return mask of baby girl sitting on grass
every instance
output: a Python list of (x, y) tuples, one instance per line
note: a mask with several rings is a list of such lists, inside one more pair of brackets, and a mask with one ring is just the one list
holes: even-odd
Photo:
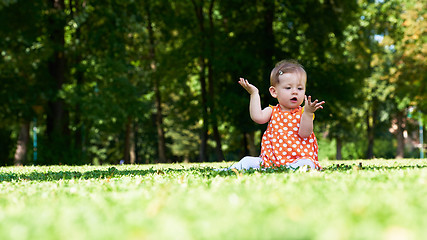
[[(261, 146), (261, 153), (259, 157), (254, 157), (246, 156), (238, 162), (232, 165), (229, 169), (233, 168), (238, 170), (265, 167), (276, 167), (285, 166), (292, 169), (305, 166), (311, 169), (321, 170), (318, 160), (318, 146), (316, 138), (313, 132), (313, 126), (314, 112), (320, 108), (323, 108), (324, 101), (312, 100), (310, 96), (305, 96), (307, 76), (305, 70), (298, 62), (285, 60), (276, 64), (275, 68), (271, 71), (270, 80), (271, 87), (269, 89), (270, 95), (278, 100), (277, 106), (270, 106), (263, 109), (261, 107), (260, 97), (258, 89), (244, 78), (240, 78), (239, 84), (250, 94), (250, 115), (253, 121), (259, 124), (263, 124), (269, 122), (267, 129), (263, 134)], [(304, 107), (299, 106), (305, 101)]]

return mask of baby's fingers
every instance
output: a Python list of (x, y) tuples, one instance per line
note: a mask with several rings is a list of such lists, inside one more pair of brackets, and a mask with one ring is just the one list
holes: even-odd
[[(324, 101), (320, 101), (322, 102), (318, 102), (316, 105), (320, 106), (324, 104), (326, 102)], [(316, 99), (316, 101), (317, 101), (317, 100)]]
[(315, 106), (316, 109), (320, 108), (323, 109), (323, 106), (322, 105), (326, 102), (324, 101), (320, 102), (318, 102)]
[(239, 83), (240, 85), (246, 89), (247, 88), (249, 84), (247, 80), (243, 78), (240, 78)]
[(318, 101), (317, 99), (312, 102), (311, 96), (305, 96), (305, 98), (306, 104), (312, 107), (315, 107), (317, 105)]
[(317, 98), (316, 100), (314, 100), (311, 104), (312, 106), (316, 106), (318, 102)]

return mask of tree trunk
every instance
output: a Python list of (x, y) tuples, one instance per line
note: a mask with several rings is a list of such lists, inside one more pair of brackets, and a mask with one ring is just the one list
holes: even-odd
[(255, 132), (253, 131), (246, 134), (247, 136), (247, 140), (248, 148), (250, 156), (259, 156), (259, 152), (258, 154), (256, 149), (255, 142)]
[(397, 114), (397, 122), (398, 128), (396, 133), (397, 139), (397, 145), (396, 158), (399, 159), (404, 158), (404, 150), (405, 146), (403, 132), (404, 131), (403, 124), (404, 112), (402, 111), (398, 111)]
[(201, 96), (202, 118), (202, 125), (200, 138), (201, 142), (200, 145), (199, 158), (199, 162), (207, 162), (207, 148), (208, 126), (208, 106), (207, 102), (206, 79), (206, 73), (205, 75), (206, 67), (205, 61), (206, 59), (205, 55), (206, 43), (206, 36), (204, 23), (203, 6), (204, 2), (202, 0), (199, 6), (195, 0), (192, 0), (199, 26), (200, 36), (201, 39), (200, 44), (199, 67), (199, 80), (201, 87)]
[(136, 123), (134, 121), (130, 130), (130, 139), (131, 139), (129, 148), (130, 160), (129, 158), (130, 164), (136, 164), (137, 162), (136, 144), (136, 137), (135, 127)]
[(247, 156), (249, 155), (249, 151), (248, 138), (248, 133), (243, 133), (242, 138), (243, 136), (243, 144), (244, 148), (243, 155), (242, 157)]
[(367, 133), (368, 143), (366, 155), (366, 159), (372, 159), (374, 155), (373, 152), (374, 139), (373, 128), (371, 121), (372, 116), (371, 118), (368, 114), (367, 119)]
[(342, 139), (340, 137), (336, 137), (336, 160), (342, 160)]
[(64, 51), (64, 47), (65, 43), (64, 38), (64, 32), (65, 20), (63, 16), (64, 7), (64, 0), (51, 0), (50, 3), (52, 12), (49, 18), (49, 26), (48, 26), (50, 38), (54, 51), (48, 62), (48, 69), (52, 82), (52, 86), (55, 95), (51, 97), (48, 103), (48, 107), (46, 123), (46, 129), (49, 141), (52, 142), (51, 149), (54, 153), (55, 159), (49, 159), (50, 163), (57, 163), (58, 159), (65, 161), (69, 160), (64, 158), (64, 148), (69, 146), (68, 112), (66, 110), (64, 101), (58, 98), (57, 94), (62, 87), (65, 81), (66, 61)]
[(158, 162), (162, 163), (167, 162), (166, 155), (165, 132), (164, 134), (163, 122), (162, 107), (161, 95), (158, 84), (158, 81), (155, 81), (155, 87), (154, 85), (155, 94), (156, 102), (155, 100), (156, 110), (156, 124), (158, 139)]
[(372, 102), (372, 114), (370, 109), (368, 109), (367, 114), (366, 122), (367, 126), (367, 133), (368, 143), (366, 155), (366, 159), (370, 159), (374, 158), (374, 146), (376, 121), (377, 117), (377, 112), (376, 101), (375, 98)]
[[(261, 79), (264, 86), (260, 86), (262, 90), (260, 90), (262, 98), (264, 104), (268, 104), (271, 100), (271, 96), (268, 92), (270, 85), (270, 81), (264, 79), (269, 79), (271, 70), (274, 66), (273, 60), (275, 43), (274, 39), (273, 22), (274, 21), (275, 5), (274, 1), (267, 0), (262, 4), (264, 5), (263, 16), (264, 23), (263, 24), (263, 31), (262, 35), (263, 37), (262, 44), (260, 44), (263, 67), (262, 68), (262, 75)], [(263, 88), (266, 91), (262, 91)]]
[(20, 132), (18, 138), (16, 150), (14, 156), (14, 165), (17, 166), (22, 166), (25, 162), (25, 161), (27, 154), (27, 148), (29, 140), (29, 135), (30, 123), (26, 122), (21, 124), (21, 127)]
[[(163, 116), (162, 101), (160, 89), (160, 85), (158, 77), (153, 74), (153, 81), (155, 96), (156, 118), (156, 124), (158, 141), (158, 158), (157, 162), (161, 162), (162, 163), (167, 162), (166, 156), (166, 152), (165, 135), (163, 125)], [(156, 66), (155, 58), (156, 60), (155, 44), (155, 40), (154, 33), (152, 25), (151, 12), (149, 2), (148, 0), (146, 6), (147, 22), (147, 27), (149, 35), (149, 43), (150, 41), (149, 49), (151, 64), (151, 68), (153, 73), (157, 71)]]
[(200, 78), (202, 101), (201, 99), (202, 111), (202, 125), (201, 134), (200, 141), (201, 139), (199, 157), (199, 162), (206, 162), (207, 160), (207, 149), (208, 127), (208, 114), (207, 107), (206, 86), (206, 82), (204, 73), (205, 69), (204, 58), (203, 59), (199, 59), (201, 64), (200, 69)]
[(136, 162), (135, 146), (135, 144), (133, 140), (133, 131), (131, 131), (131, 137), (132, 141), (130, 143), (130, 147), (129, 151), (130, 157), (129, 162), (130, 160), (130, 164), (135, 164)]
[(215, 49), (214, 38), (214, 31), (213, 14), (214, 0), (211, 0), (209, 8), (209, 23), (210, 29), (208, 38), (209, 44), (209, 57), (207, 62), (208, 72), (208, 81), (209, 101), (210, 117), (212, 121), (213, 136), (216, 143), (216, 156), (218, 162), (225, 160), (224, 155), (222, 149), (221, 136), (218, 129), (218, 121), (215, 100), (214, 74), (213, 66)]
[(133, 135), (132, 119), (131, 117), (128, 117), (126, 124), (125, 138), (124, 145), (123, 159), (126, 165), (131, 163), (131, 158), (130, 160), (131, 152), (130, 154), (131, 149), (132, 135)]
[(134, 146), (135, 160), (135, 164), (143, 163), (140, 155), (139, 154), (139, 148), (138, 141), (139, 137), (138, 132), (138, 125), (139, 125), (137, 121), (135, 121), (134, 124), (134, 130), (133, 128), (134, 136)]
[(216, 153), (217, 161), (220, 162), (225, 160), (225, 158), (222, 149), (221, 136), (219, 132), (218, 127), (216, 122), (213, 122), (213, 136), (216, 143)]
[[(84, 152), (83, 141), (84, 127), (81, 119), (82, 113), (81, 107), (81, 103), (78, 101), (75, 106), (74, 123), (76, 129), (74, 135), (74, 151), (76, 151), (80, 162), (86, 162), (83, 152)], [(76, 86), (76, 92), (78, 97), (82, 96), (82, 87), (84, 83), (84, 71), (79, 67), (77, 67), (75, 72)], [(81, 5), (76, 1), (69, 1), (69, 8), (71, 12), (71, 16), (74, 18), (77, 15), (81, 13)], [(75, 66), (78, 66), (82, 63), (82, 56), (81, 51), (78, 47), (74, 55), (77, 56), (73, 60)], [(81, 27), (79, 26), (76, 30), (75, 34), (77, 39), (81, 42)]]

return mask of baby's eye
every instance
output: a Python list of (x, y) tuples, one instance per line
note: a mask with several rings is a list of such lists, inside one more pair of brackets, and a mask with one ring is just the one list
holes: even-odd
[(291, 89), (291, 87), (285, 87), (285, 89)]
[(303, 90), (303, 88), (299, 87), (298, 90)]

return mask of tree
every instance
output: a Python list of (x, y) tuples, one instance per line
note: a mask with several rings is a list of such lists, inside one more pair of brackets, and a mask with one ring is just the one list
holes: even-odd
[[(166, 162), (166, 152), (165, 135), (163, 126), (163, 122), (162, 99), (160, 89), (160, 83), (159, 78), (155, 77), (153, 82), (155, 95), (156, 117), (156, 123), (158, 139), (158, 148), (159, 162)], [(156, 64), (155, 38), (153, 28), (153, 21), (151, 15), (150, 3), (147, 1), (145, 6), (147, 18), (147, 25), (149, 41), (149, 58), (151, 61), (150, 65), (153, 72), (157, 70)]]
[(67, 57), (65, 53), (65, 24), (66, 26), (65, 4), (64, 0), (49, 0), (49, 13), (47, 17), (47, 34), (49, 38), (48, 43), (52, 51), (47, 61), (49, 75), (47, 81), (49, 81), (49, 88), (51, 91), (50, 98), (47, 105), (46, 133), (47, 133), (48, 140), (51, 144), (50, 149), (51, 154), (49, 156), (45, 155), (45, 158), (52, 158), (48, 162), (56, 162), (59, 158), (66, 161), (69, 156), (65, 155), (70, 153), (70, 151), (64, 151), (65, 146), (70, 146), (69, 116), (69, 112), (63, 100), (57, 95), (67, 81), (66, 78), (67, 69), (66, 65)]
[(351, 28), (357, 25), (359, 19), (358, 13), (359, 9), (355, 1), (291, 1), (277, 6), (277, 19), (274, 24), (274, 32), (277, 40), (276, 55), (278, 59), (285, 58), (291, 58), (296, 59), (304, 65), (308, 74), (308, 88), (307, 95), (326, 101), (325, 111), (316, 112), (316, 131), (321, 130), (326, 131), (329, 138), (336, 140), (336, 159), (342, 158), (340, 153), (344, 142), (349, 141), (353, 133), (355, 119), (351, 117), (351, 108), (357, 100), (356, 89), (360, 88), (363, 75), (357, 67), (358, 61), (349, 48), (352, 44), (352, 39), (356, 33), (351, 33)]
[(405, 110), (411, 105), (421, 107), (423, 101), (418, 100), (426, 97), (424, 91), (420, 92), (419, 90), (425, 88), (425, 60), (424, 56), (426, 43), (420, 38), (425, 30), (425, 23), (420, 19), (423, 14), (423, 9), (420, 4), (415, 1), (387, 1), (385, 2), (371, 2), (366, 4), (366, 9), (364, 14), (366, 23), (369, 27), (367, 34), (367, 40), (371, 47), (369, 49), (369, 66), (371, 74), (370, 81), (366, 86), (372, 90), (366, 95), (372, 97), (372, 104), (371, 111), (374, 115), (370, 117), (367, 123), (370, 142), (368, 150), (368, 158), (373, 156), (373, 150), (374, 128), (377, 126), (371, 124), (379, 119), (379, 115), (387, 115), (394, 120), (386, 124), (394, 123), (397, 127), (395, 133), (397, 141), (396, 157), (400, 158), (404, 157), (404, 139), (403, 134), (405, 122)]
[[(3, 40), (0, 44), (1, 53), (0, 64), (0, 77), (1, 85), (0, 104), (1, 130), (7, 132), (11, 131), (10, 135), (1, 135), (5, 138), (2, 142), (9, 143), (14, 131), (18, 131), (16, 142), (17, 144), (12, 148), (16, 150), (12, 156), (16, 165), (25, 164), (28, 156), (29, 132), (30, 123), (36, 115), (33, 108), (44, 103), (43, 94), (35, 90), (44, 89), (45, 84), (37, 81), (37, 79), (45, 77), (44, 71), (46, 70), (45, 60), (47, 55), (47, 51), (41, 47), (44, 43), (43, 32), (43, 10), (46, 7), (43, 1), (6, 1), (0, 3), (0, 36)], [(13, 152), (9, 148), (6, 153)]]
[(390, 1), (382, 4), (382, 9), (384, 13), (384, 22), (381, 26), (382, 34), (383, 38), (380, 43), (384, 50), (383, 57), (378, 59), (378, 64), (382, 65), (384, 69), (383, 74), (383, 80), (388, 81), (392, 88), (391, 94), (394, 104), (394, 116), (396, 120), (397, 128), (396, 134), (397, 140), (397, 150), (396, 155), (399, 159), (404, 157), (404, 141), (403, 134), (405, 122), (405, 111), (409, 106), (413, 106), (421, 111), (425, 111), (426, 87), (426, 74), (425, 55), (427, 52), (427, 40), (421, 36), (425, 36), (427, 23), (423, 19), (426, 15), (426, 11), (421, 3), (414, 1), (407, 1), (403, 2), (397, 1)]
[(16, 163), (28, 163), (32, 122), (36, 120), (38, 128), (39, 154), (38, 164), (62, 164), (117, 163), (122, 160), (127, 163), (149, 163), (169, 161), (208, 161), (237, 160), (244, 155), (256, 155), (265, 125), (253, 124), (248, 113), (249, 98), (236, 82), (240, 76), (247, 78), (260, 89), (263, 107), (277, 103), (269, 94), (269, 74), (276, 61), (292, 58), (302, 63), (308, 74), (308, 95), (326, 101), (325, 110), (316, 114), (316, 132), (336, 141), (336, 158), (349, 158), (348, 145), (366, 145), (354, 149), (353, 157), (367, 157), (380, 156), (379, 145), (387, 141), (387, 149), (392, 149), (389, 130), (390, 126), (397, 126), (397, 144), (398, 156), (402, 156), (403, 130), (409, 131), (406, 110), (410, 105), (421, 111), (426, 111), (425, 76), (425, 12), (423, 5), (414, 0), (370, 1), (293, 0), (289, 1), (194, 0), (184, 1), (118, 0), (110, 1), (60, 0), (36, 1), (0, 1), (0, 81), (0, 134), (2, 146), (10, 146), (1, 157), (3, 164), (12, 164), (16, 152)]

